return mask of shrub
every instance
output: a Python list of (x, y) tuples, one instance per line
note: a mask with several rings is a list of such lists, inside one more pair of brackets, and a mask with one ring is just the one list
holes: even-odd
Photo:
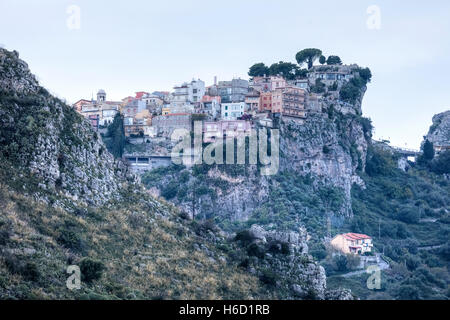
[(398, 219), (406, 223), (417, 223), (419, 220), (419, 213), (417, 209), (413, 208), (405, 208), (400, 211), (397, 216)]
[(13, 255), (7, 254), (4, 258), (5, 264), (9, 271), (14, 274), (19, 274), (24, 277), (24, 279), (31, 281), (37, 281), (41, 275), (36, 264), (33, 262), (25, 262)]
[(264, 249), (259, 246), (258, 244), (254, 243), (247, 248), (247, 252), (249, 256), (254, 256), (260, 259), (263, 259), (265, 254)]
[(444, 152), (435, 157), (433, 161), (431, 162), (430, 167), (432, 171), (438, 174), (449, 174), (450, 172), (450, 150), (448, 150)]
[(248, 243), (254, 240), (254, 239), (249, 230), (244, 230), (239, 232), (238, 232), (235, 237), (236, 242), (237, 241), (241, 241), (244, 243)]
[(62, 230), (58, 238), (57, 237), (57, 241), (65, 247), (72, 250), (79, 252), (84, 252), (86, 248), (86, 243), (81, 237), (79, 234), (73, 231), (69, 230)]
[(24, 277), (26, 279), (32, 281), (37, 281), (41, 275), (36, 264), (33, 262), (27, 262), (24, 267), (21, 273)]
[(277, 281), (278, 277), (273, 271), (266, 269), (267, 270), (263, 270), (261, 277), (260, 275), (260, 280), (265, 284), (271, 286), (275, 286)]
[(101, 277), (104, 270), (106, 269), (103, 263), (99, 261), (91, 259), (92, 258), (84, 258), (80, 263), (80, 268), (82, 280), (88, 283), (90, 283), (95, 280), (99, 280)]
[(176, 181), (172, 181), (162, 190), (161, 194), (165, 199), (169, 200), (175, 197), (178, 191), (178, 187), (179, 185)]

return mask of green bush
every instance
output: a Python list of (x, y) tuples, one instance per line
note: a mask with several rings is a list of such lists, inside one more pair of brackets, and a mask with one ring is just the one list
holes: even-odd
[(90, 258), (84, 258), (80, 263), (79, 267), (80, 267), (82, 281), (89, 283), (93, 281), (98, 280), (102, 277), (103, 271), (106, 269), (104, 265), (101, 261), (94, 260)]
[(171, 181), (162, 191), (161, 194), (164, 198), (168, 200), (173, 199), (177, 194), (179, 185), (180, 184), (175, 181)]
[(260, 280), (265, 284), (271, 286), (275, 286), (277, 282), (278, 278), (277, 273), (276, 275), (273, 271), (266, 269), (267, 270), (263, 270), (262, 275), (261, 273)]

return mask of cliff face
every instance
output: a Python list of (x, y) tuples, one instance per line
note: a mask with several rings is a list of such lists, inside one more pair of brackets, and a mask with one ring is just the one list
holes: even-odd
[(450, 110), (441, 113), (436, 115), (432, 118), (433, 124), (430, 129), (426, 137), (429, 141), (433, 143), (433, 145), (438, 147), (441, 146), (450, 146)]
[(119, 161), (115, 160), (107, 151), (100, 137), (92, 128), (88, 122), (63, 102), (49, 94), (44, 88), (40, 87), (36, 79), (30, 72), (26, 63), (18, 58), (18, 53), (0, 49), (0, 152), (2, 159), (10, 164), (20, 172), (18, 177), (12, 176), (11, 179), (20, 179), (20, 174), (31, 174), (37, 182), (37, 186), (23, 185), (31, 193), (38, 191), (42, 199), (47, 199), (46, 194), (61, 193), (75, 200), (79, 200), (90, 205), (99, 205), (116, 196), (121, 184), (128, 180), (133, 181), (133, 177), (129, 176), (125, 165)]
[[(339, 99), (340, 90), (324, 93), (318, 100), (318, 105), (308, 111), (307, 118), (303, 120), (284, 117), (276, 126), (280, 131), (280, 165), (278, 173), (272, 176), (263, 176), (259, 174), (259, 167), (254, 165), (239, 166), (235, 165), (205, 166), (187, 170), (183, 173), (177, 170), (165, 170), (163, 175), (155, 176), (151, 174), (144, 181), (156, 194), (165, 196), (166, 187), (176, 181), (179, 190), (188, 190), (188, 192), (181, 191), (169, 199), (188, 212), (207, 218), (213, 217), (221, 221), (245, 222), (250, 220), (258, 222), (261, 216), (275, 216), (282, 212), (291, 212), (287, 219), (297, 215), (299, 219), (304, 212), (314, 212), (341, 217), (352, 217), (351, 198), (351, 186), (356, 183), (364, 188), (364, 183), (357, 174), (365, 170), (366, 157), (368, 145), (371, 138), (371, 125), (369, 120), (362, 117), (361, 104), (367, 86), (362, 86), (358, 91), (359, 96), (352, 103), (344, 102)], [(298, 191), (292, 192), (295, 188), (292, 181), (286, 181), (286, 176), (303, 177), (306, 182), (298, 181)], [(287, 201), (280, 201), (280, 206), (274, 207), (272, 204), (280, 200), (284, 195)], [(200, 186), (203, 191), (195, 194), (191, 190)], [(342, 80), (338, 88), (345, 86), (347, 80)], [(180, 173), (191, 178), (180, 180)], [(331, 193), (336, 200), (329, 203)]]

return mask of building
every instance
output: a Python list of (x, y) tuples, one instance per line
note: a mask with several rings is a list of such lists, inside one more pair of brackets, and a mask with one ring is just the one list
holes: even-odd
[(82, 99), (73, 104), (74, 109), (84, 116), (86, 118), (91, 119), (95, 119), (95, 126), (106, 126), (112, 123), (116, 114), (120, 111), (120, 106), (122, 102), (110, 101), (106, 101), (106, 92), (102, 89), (97, 92), (97, 100), (90, 100)]
[(259, 111), (260, 95), (260, 93), (259, 92), (255, 90), (251, 90), (245, 97), (246, 110), (251, 112), (255, 112)]
[(104, 104), (102, 105), (101, 106), (101, 116), (99, 121), (99, 125), (102, 126), (107, 126), (111, 124), (112, 124), (117, 113), (119, 113), (119, 105), (114, 105)]
[(221, 97), (219, 96), (214, 96), (204, 95), (201, 101), (201, 104), (200, 111), (209, 115), (214, 119), (221, 113)]
[(152, 117), (148, 109), (144, 109), (132, 117), (130, 116), (124, 116), (124, 126), (125, 136), (129, 137), (130, 136), (140, 136), (138, 135), (151, 136), (149, 137), (155, 136), (154, 128), (151, 127), (152, 123)]
[(354, 77), (354, 72), (357, 67), (356, 65), (334, 65), (330, 66), (314, 66), (308, 74), (308, 79), (310, 84), (315, 84), (317, 79), (319, 79), (328, 86), (333, 85), (336, 81), (340, 82), (343, 80), (349, 80)]
[(302, 89), (294, 87), (284, 87), (275, 89), (272, 93), (272, 108), (271, 113), (280, 113), (284, 116), (302, 118), (306, 118), (305, 105), (305, 91)]
[(146, 93), (148, 94), (144, 94), (141, 99), (142, 100), (146, 103), (147, 107), (152, 106), (162, 106), (164, 102), (163, 98), (157, 95)]
[(236, 120), (232, 121), (217, 121), (213, 122), (209, 121), (205, 121), (203, 125), (203, 142), (207, 143), (211, 143), (215, 141), (219, 137), (224, 139), (227, 137), (237, 137), (240, 135), (250, 135), (251, 131), (251, 124), (249, 121), (241, 120)]
[(240, 117), (244, 115), (246, 103), (244, 102), (239, 102), (235, 103), (222, 103), (221, 108), (221, 118), (224, 120), (235, 120)]
[(93, 101), (84, 99), (80, 99), (80, 100), (73, 104), (73, 107), (76, 111), (81, 112), (83, 106), (85, 105), (89, 105), (93, 103)]
[(331, 241), (331, 245), (338, 250), (346, 254), (364, 254), (367, 252), (371, 252), (373, 247), (372, 238), (366, 235), (362, 234), (350, 233), (341, 234), (334, 237)]
[(160, 136), (170, 137), (175, 129), (185, 129), (191, 132), (191, 114), (187, 113), (181, 113), (177, 114), (170, 114), (157, 116), (152, 119), (152, 126), (155, 127), (156, 133), (159, 137)]
[(250, 84), (250, 88), (251, 88), (259, 92), (265, 92), (272, 91), (279, 88), (285, 87), (287, 84), (286, 80), (283, 77), (279, 76), (265, 76), (261, 77), (254, 77)]
[(289, 81), (289, 84), (293, 86), (304, 90), (308, 92), (309, 92), (310, 89), (309, 82), (307, 79), (299, 79), (295, 80)]
[(124, 117), (133, 117), (133, 118), (139, 113), (147, 109), (145, 101), (141, 100), (133, 99), (124, 106), (122, 110)]
[(306, 118), (305, 104), (306, 94), (305, 90), (296, 87), (290, 86), (279, 88), (269, 92), (261, 92), (259, 100), (259, 112), (269, 112), (277, 114), (281, 114), (284, 116), (302, 118)]
[(238, 78), (230, 81), (219, 81), (217, 87), (218, 95), (220, 95), (223, 103), (244, 102), (245, 100), (245, 96), (248, 92), (249, 88), (249, 81)]
[(264, 112), (268, 111), (271, 112), (272, 110), (272, 92), (261, 92), (260, 96), (259, 107), (259, 112)]
[(171, 97), (171, 104), (175, 106), (182, 106), (188, 104), (195, 104), (200, 103), (201, 99), (205, 94), (205, 84), (202, 80), (198, 79), (197, 80), (193, 80), (189, 83), (184, 83), (181, 85), (174, 87), (174, 91)]

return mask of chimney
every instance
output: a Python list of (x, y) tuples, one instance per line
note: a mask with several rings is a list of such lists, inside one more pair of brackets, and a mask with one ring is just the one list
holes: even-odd
[(217, 76), (214, 76), (214, 86), (218, 85), (217, 84)]

